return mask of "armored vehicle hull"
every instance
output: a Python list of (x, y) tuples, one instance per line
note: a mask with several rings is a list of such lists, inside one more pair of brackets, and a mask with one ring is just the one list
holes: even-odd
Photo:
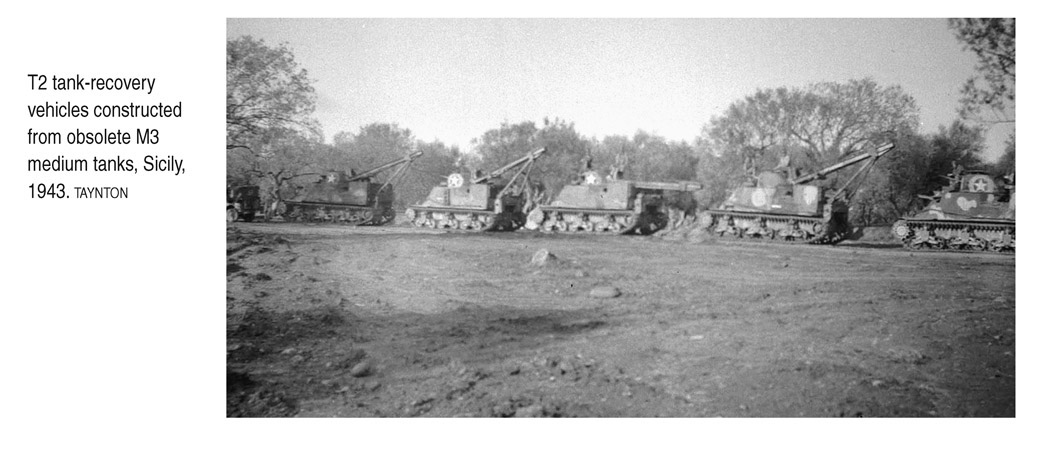
[(526, 228), (546, 232), (598, 233), (622, 234), (650, 234), (665, 228), (669, 222), (664, 196), (667, 191), (695, 191), (701, 187), (694, 183), (675, 183), (641, 182), (625, 180), (614, 180), (603, 182), (590, 182), (585, 184), (565, 186), (550, 204), (537, 207), (528, 214)]
[[(384, 225), (394, 220), (395, 214), (393, 203), (395, 199), (393, 184), (400, 180), (413, 161), (422, 156), (422, 151), (416, 151), (403, 158), (383, 164), (359, 174), (347, 174), (341, 171), (333, 171), (315, 183), (302, 194), (292, 200), (284, 202), (285, 211), (283, 216), (288, 220), (302, 222), (326, 222), (353, 225)], [(396, 167), (393, 174), (383, 183), (374, 182), (370, 177)]]
[(499, 197), (505, 186), (486, 184), (469, 184), (457, 187), (438, 186), (434, 188), (424, 202), (407, 209), (407, 217), (414, 226), (442, 229), (455, 229), (467, 231), (513, 231), (522, 225), (524, 218), (521, 208), (523, 202), (520, 195), (504, 195)]
[(830, 201), (819, 186), (780, 184), (770, 183), (771, 187), (741, 187), (734, 190), (726, 201), (719, 208), (706, 211), (700, 216), (700, 226), (704, 227), (717, 236), (750, 239), (779, 240), (789, 242), (820, 243), (837, 243), (849, 235), (848, 208), (846, 202)]
[(1002, 186), (985, 173), (972, 172), (956, 175), (952, 186), (929, 198), (930, 204), (922, 211), (910, 217), (903, 218), (894, 223), (892, 231), (905, 247), (914, 250), (933, 250), (1015, 252), (1016, 240), (1015, 209), (1015, 186)]
[(392, 221), (396, 215), (393, 208), (394, 194), (390, 186), (382, 191), (381, 184), (362, 181), (341, 183), (320, 181), (305, 194), (286, 203), (287, 212), (285, 216), (289, 220), (303, 222), (328, 222), (355, 225), (382, 225)]
[[(788, 179), (776, 172), (764, 172), (757, 177), (754, 185), (742, 186), (732, 190), (727, 200), (717, 208), (703, 212), (699, 219), (699, 226), (720, 237), (815, 244), (835, 244), (850, 236), (852, 229), (848, 221), (849, 201), (846, 190), (860, 175), (867, 172), (877, 159), (893, 149), (894, 144), (886, 144), (871, 152), (853, 157), (803, 177)], [(839, 190), (830, 190), (807, 182), (848, 167), (862, 161), (867, 161)]]
[[(433, 188), (428, 196), (422, 203), (411, 206), (406, 212), (411, 224), (417, 227), (470, 231), (513, 231), (521, 227), (525, 221), (524, 206), (526, 202), (525, 197), (529, 187), (529, 172), (535, 160), (544, 153), (545, 149), (541, 148), (484, 176), (478, 176), (467, 183), (461, 174), (452, 174), (447, 177), (447, 182)], [(500, 179), (511, 170), (516, 170), (506, 183)]]

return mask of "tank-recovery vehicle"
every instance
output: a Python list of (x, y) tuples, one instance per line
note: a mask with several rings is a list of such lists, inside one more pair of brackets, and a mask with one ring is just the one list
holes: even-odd
[(634, 233), (649, 234), (665, 228), (669, 220), (665, 195), (672, 191), (689, 194), (703, 188), (700, 184), (692, 182), (657, 182), (624, 180), (612, 178), (603, 179), (595, 171), (585, 171), (579, 184), (565, 185), (549, 205), (540, 205), (528, 214), (526, 228), (546, 232), (599, 233), (624, 234)]
[[(443, 229), (456, 229), (468, 231), (513, 231), (522, 226), (525, 219), (524, 210), (529, 184), (529, 174), (535, 160), (546, 152), (546, 148), (541, 148), (486, 175), (480, 175), (467, 182), (459, 172), (449, 175), (446, 181), (433, 188), (424, 201), (407, 209), (406, 214), (413, 226)], [(511, 172), (512, 176), (505, 181), (505, 176)]]
[[(867, 173), (878, 159), (895, 148), (894, 144), (887, 143), (871, 151), (854, 156), (805, 176), (797, 177), (787, 177), (775, 171), (765, 171), (757, 176), (754, 185), (750, 182), (733, 190), (727, 200), (717, 208), (705, 211), (699, 217), (699, 226), (718, 236), (750, 239), (775, 240), (816, 244), (834, 244), (847, 238), (852, 230), (848, 220), (849, 202), (856, 190), (847, 191), (857, 178)], [(809, 183), (863, 161), (866, 162), (838, 189), (826, 189)]]
[(1015, 184), (1012, 179), (996, 181), (987, 173), (980, 171), (965, 171), (959, 166), (949, 178), (950, 184), (931, 196), (919, 196), (929, 201), (927, 207), (915, 215), (898, 220), (892, 227), (893, 234), (909, 249), (1015, 252), (1016, 241), (1015, 230)]
[[(332, 222), (353, 225), (382, 225), (392, 221), (395, 216), (393, 186), (402, 178), (413, 161), (422, 156), (423, 152), (415, 151), (405, 157), (382, 164), (358, 174), (348, 173), (341, 171), (332, 171), (323, 178), (307, 189), (305, 193), (285, 202), (286, 210), (285, 216), (288, 220), (310, 222)], [(372, 181), (373, 176), (395, 168), (395, 171), (382, 183)]]

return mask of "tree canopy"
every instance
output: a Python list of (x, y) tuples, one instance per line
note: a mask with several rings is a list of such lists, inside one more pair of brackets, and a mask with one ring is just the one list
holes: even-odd
[(862, 225), (890, 223), (897, 218), (920, 209), (924, 206), (924, 201), (918, 196), (930, 194), (947, 184), (946, 175), (952, 172), (954, 163), (967, 168), (981, 168), (983, 164), (981, 157), (986, 143), (982, 128), (969, 126), (956, 119), (949, 127), (941, 126), (935, 134), (923, 135), (910, 130), (899, 133), (892, 138), (898, 149), (886, 156), (860, 187), (851, 203), (851, 222)]
[(416, 140), (411, 131), (394, 123), (372, 123), (361, 127), (356, 133), (340, 132), (334, 135), (333, 145), (337, 152), (338, 158), (330, 163), (342, 167), (351, 167), (358, 170), (365, 170), (391, 160), (400, 158), (411, 152), (416, 144)]
[(306, 70), (299, 67), (290, 49), (283, 43), (271, 48), (262, 40), (244, 36), (227, 42), (227, 149), (248, 148), (258, 143), (270, 129), (283, 128), (296, 130), (302, 134), (319, 134), (319, 125), (310, 117), (315, 108), (316, 96)]
[(648, 181), (690, 180), (695, 179), (698, 160), (696, 151), (688, 143), (680, 141), (670, 141), (658, 135), (639, 130), (631, 138), (620, 135), (607, 136), (595, 145), (594, 154), (595, 167), (602, 168), (614, 166), (625, 169), (625, 178), (633, 180)]
[(816, 83), (804, 88), (792, 88), (760, 89), (754, 94), (731, 104), (723, 114), (712, 118), (703, 133), (717, 152), (734, 152), (754, 164), (764, 164), (788, 154), (794, 165), (806, 169), (824, 165), (880, 139), (883, 133), (905, 129), (917, 129), (919, 111), (913, 98), (898, 86), (882, 87), (869, 78), (844, 83), (832, 82)]
[(238, 184), (256, 184), (261, 186), (265, 200), (286, 198), (294, 195), (294, 181), (321, 171), (324, 148), (319, 127), (311, 117), (316, 97), (305, 69), (299, 68), (290, 49), (284, 43), (272, 48), (262, 40), (244, 36), (227, 42), (227, 179)]
[(251, 147), (237, 147), (227, 151), (227, 178), (237, 184), (256, 184), (262, 188), (263, 201), (284, 200), (295, 196), (294, 186), (304, 184), (303, 179), (313, 175), (320, 175), (324, 169), (322, 161), (326, 146), (314, 137), (304, 135), (292, 129), (282, 128), (272, 128), (257, 136)]
[[(969, 78), (962, 88), (962, 95), (959, 111), (962, 118), (973, 119), (989, 123), (1001, 123), (1014, 122), (1016, 53), (1015, 44), (1015, 18), (966, 18), (964, 19), (949, 19), (949, 26), (963, 45), (964, 50), (972, 51), (978, 57), (977, 75)], [(991, 113), (990, 119), (985, 117), (986, 113)]]

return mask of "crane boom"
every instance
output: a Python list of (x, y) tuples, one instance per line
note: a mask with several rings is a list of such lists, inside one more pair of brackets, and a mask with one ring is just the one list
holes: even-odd
[(546, 148), (543, 147), (530, 153), (529, 154), (506, 165), (494, 171), (487, 175), (472, 180), (472, 183), (482, 183), (499, 177), (515, 167), (534, 160), (545, 152)]
[(879, 158), (895, 148), (894, 143), (888, 143), (878, 147), (874, 151), (854, 156), (848, 159), (824, 168), (813, 173), (796, 178), (793, 182), (795, 184), (805, 183), (822, 177), (870, 158)]
[(412, 162), (423, 155), (423, 151), (417, 150), (402, 158), (392, 161), (383, 164), (349, 178), (347, 181), (357, 181), (361, 179), (370, 177), (376, 174), (401, 164)]

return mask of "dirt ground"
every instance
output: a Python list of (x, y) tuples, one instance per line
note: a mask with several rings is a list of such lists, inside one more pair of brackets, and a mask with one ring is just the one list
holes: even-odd
[[(1015, 257), (995, 254), (911, 253), (868, 232), (864, 239), (835, 246), (786, 245), (659, 237), (546, 235), (529, 232), (471, 234), (411, 229), (403, 226), (355, 227), (269, 223), (234, 223), (227, 231), (227, 416), (232, 417), (802, 417), (1015, 417)], [(531, 262), (540, 249), (555, 255), (539, 265)]]

